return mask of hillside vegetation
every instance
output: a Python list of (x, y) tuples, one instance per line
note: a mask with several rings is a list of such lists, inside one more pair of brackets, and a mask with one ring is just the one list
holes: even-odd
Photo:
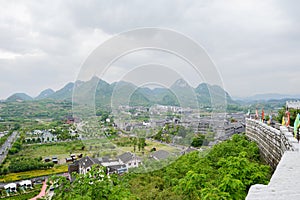
[[(189, 199), (193, 200), (198, 199), (244, 199), (250, 186), (254, 184), (267, 184), (271, 175), (270, 167), (261, 162), (258, 148), (255, 143), (248, 141), (244, 135), (234, 135), (232, 139), (221, 143), (215, 146), (209, 151), (205, 153), (193, 152), (183, 156), (170, 165), (160, 170), (149, 173), (140, 174), (136, 173), (129, 173), (124, 176), (119, 177), (115, 176), (108, 178), (102, 172), (102, 181), (97, 181), (92, 177), (97, 177), (95, 174), (95, 169), (90, 172), (94, 175), (79, 175), (76, 182), (70, 183), (62, 177), (55, 177), (51, 180), (58, 183), (61, 186), (56, 189), (54, 199), (130, 199), (142, 199), (146, 200), (154, 199), (158, 200), (169, 199)], [(87, 184), (92, 182), (96, 184)]]

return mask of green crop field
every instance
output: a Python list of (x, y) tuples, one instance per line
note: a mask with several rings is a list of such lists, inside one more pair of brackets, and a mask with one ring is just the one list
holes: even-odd
[(68, 165), (64, 164), (66, 165), (58, 165), (53, 167), (53, 168), (45, 170), (35, 170), (23, 172), (14, 173), (10, 173), (6, 175), (1, 176), (0, 178), (0, 182), (11, 182), (20, 180), (29, 179), (36, 177), (45, 176), (55, 174), (63, 173), (68, 171)]
[(64, 142), (58, 143), (44, 144), (24, 145), (21, 151), (13, 156), (23, 156), (38, 157), (42, 156), (43, 158), (46, 157), (52, 157), (50, 156), (56, 155), (69, 154), (70, 152), (74, 153), (78, 153), (82, 151), (81, 149), (83, 145), (80, 141), (72, 141), (70, 142)]

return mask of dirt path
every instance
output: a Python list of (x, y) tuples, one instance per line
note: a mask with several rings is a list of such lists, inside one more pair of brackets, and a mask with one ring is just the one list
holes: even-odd
[(47, 183), (47, 178), (43, 183), (43, 185), (41, 191), (38, 195), (31, 199), (32, 200), (36, 200), (43, 197), (44, 196), (45, 196), (47, 186), (46, 181)]

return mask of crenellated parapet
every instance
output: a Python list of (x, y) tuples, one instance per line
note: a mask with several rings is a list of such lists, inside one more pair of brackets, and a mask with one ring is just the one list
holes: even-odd
[(300, 163), (299, 144), (297, 140), (293, 137), (293, 133), (285, 126), (281, 126), (277, 129), (269, 126), (259, 121), (251, 119), (246, 119), (246, 136), (251, 140), (256, 142), (260, 149), (261, 154), (266, 162), (274, 169), (276, 169), (268, 185), (263, 185), (259, 184), (251, 186), (251, 187), (245, 200), (256, 200), (258, 199), (263, 200), (286, 199), (293, 200), (300, 199), (300, 193), (298, 187), (300, 183)]
[(287, 127), (283, 126), (280, 127), (281, 139), (281, 148), (282, 154), (286, 151), (299, 151), (298, 141), (293, 137), (293, 132), (290, 131)]
[(261, 154), (264, 159), (271, 167), (275, 169), (281, 159), (282, 156), (285, 151), (298, 151), (297, 140), (294, 138), (292, 133), (288, 131), (287, 127), (281, 126), (279, 130), (257, 120), (251, 119), (246, 119), (246, 136), (251, 140), (256, 142), (260, 148)]

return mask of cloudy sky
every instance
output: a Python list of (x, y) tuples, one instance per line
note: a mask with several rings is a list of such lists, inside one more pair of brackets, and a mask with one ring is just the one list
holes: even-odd
[[(79, 1), (6, 1), (2, 0), (0, 9), (0, 99), (4, 99), (16, 92), (24, 92), (32, 96), (37, 96), (40, 91), (49, 88), (58, 90), (68, 82), (76, 80), (81, 66), (94, 49), (117, 34), (132, 29), (143, 27), (158, 27), (171, 29), (179, 32), (193, 39), (205, 49), (217, 67), (223, 80), (224, 88), (233, 96), (249, 96), (260, 93), (271, 93), (300, 94), (299, 86), (300, 64), (300, 14), (298, 10), (300, 6), (300, 1), (294, 0), (287, 1), (253, 0), (245, 1), (233, 0), (155, 1), (96, 1), (91, 0)], [(112, 70), (108, 81), (112, 81), (122, 70)]]

